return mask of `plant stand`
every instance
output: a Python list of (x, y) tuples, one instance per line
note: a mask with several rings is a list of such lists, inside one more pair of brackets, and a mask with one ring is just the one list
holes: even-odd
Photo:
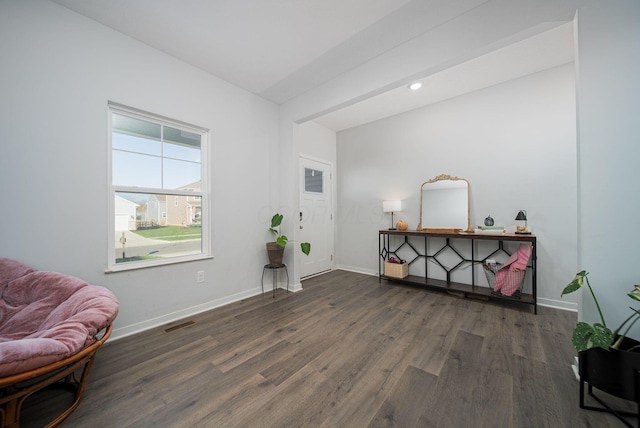
[[(597, 407), (589, 406), (584, 404), (584, 386), (585, 382), (581, 380), (580, 383), (580, 408), (590, 410), (605, 412), (611, 413), (627, 426), (633, 428), (634, 426), (624, 417), (634, 417), (638, 419), (637, 427), (640, 427), (640, 403), (636, 402), (639, 411), (635, 413), (626, 411), (617, 410), (610, 407), (602, 400), (593, 393), (593, 389), (591, 385), (587, 386), (587, 394), (597, 401), (602, 407)], [(640, 372), (636, 371), (636, 382), (638, 382), (639, 374)]]
[[(621, 351), (616, 349), (606, 350), (598, 348), (593, 348), (579, 353), (580, 397), (580, 407), (584, 409), (611, 413), (627, 426), (640, 428), (640, 352)], [(605, 403), (600, 397), (596, 396), (593, 389), (594, 388), (614, 396), (634, 403), (637, 411), (633, 412), (614, 409)], [(587, 394), (597, 401), (603, 407), (597, 407), (585, 405), (585, 383), (589, 384), (586, 389)], [(630, 342), (639, 343), (626, 337), (622, 345), (626, 349)], [(636, 426), (629, 422), (629, 416), (637, 419)]]
[(265, 272), (269, 269), (272, 273), (272, 290), (273, 298), (275, 298), (275, 292), (277, 287), (278, 271), (280, 269), (284, 269), (286, 275), (287, 281), (287, 295), (289, 292), (289, 277), (287, 268), (286, 264), (274, 265), (268, 264), (264, 266), (261, 280), (262, 286), (262, 294), (264, 294), (264, 280)]

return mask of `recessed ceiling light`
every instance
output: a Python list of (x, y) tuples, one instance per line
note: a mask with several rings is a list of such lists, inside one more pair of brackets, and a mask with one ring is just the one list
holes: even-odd
[(420, 89), (422, 87), (422, 83), (418, 82), (414, 82), (409, 85), (408, 88), (415, 91), (416, 90)]

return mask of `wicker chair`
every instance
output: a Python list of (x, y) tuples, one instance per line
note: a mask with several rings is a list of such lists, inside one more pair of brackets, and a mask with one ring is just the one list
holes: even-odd
[(76, 278), (53, 272), (37, 271), (21, 263), (6, 259), (0, 259), (0, 427), (19, 427), (21, 408), (26, 399), (38, 392), (46, 389), (61, 388), (72, 391), (75, 396), (73, 403), (46, 426), (55, 427), (70, 414), (80, 403), (89, 373), (98, 349), (104, 344), (111, 334), (113, 321), (117, 315), (119, 303), (113, 294), (106, 288), (88, 284)]
[(110, 325), (104, 332), (100, 339), (76, 354), (67, 358), (27, 372), (0, 378), (0, 414), (2, 418), (2, 427), (19, 427), (21, 406), (28, 397), (47, 388), (64, 388), (73, 391), (75, 397), (73, 403), (45, 427), (55, 427), (70, 414), (80, 403), (89, 373), (99, 347), (109, 338), (112, 329)]

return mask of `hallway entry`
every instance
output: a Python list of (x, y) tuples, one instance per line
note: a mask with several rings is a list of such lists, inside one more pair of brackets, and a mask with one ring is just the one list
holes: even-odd
[(311, 249), (309, 256), (302, 256), (300, 266), (301, 277), (305, 277), (330, 270), (333, 264), (333, 216), (332, 197), (332, 165), (324, 162), (300, 156), (300, 209), (298, 216), (301, 242), (311, 242)]

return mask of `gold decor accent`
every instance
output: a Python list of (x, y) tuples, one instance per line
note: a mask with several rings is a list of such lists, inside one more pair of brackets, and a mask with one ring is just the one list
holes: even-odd
[[(444, 228), (440, 227), (434, 228), (423, 225), (423, 202), (424, 186), (433, 183), (441, 181), (462, 181), (466, 182), (467, 188), (467, 218), (465, 232), (473, 232), (474, 230), (470, 222), (470, 183), (467, 179), (447, 174), (441, 174), (422, 183), (420, 190), (420, 216), (418, 224), (416, 228), (417, 231), (430, 231), (438, 233), (457, 233), (463, 230), (462, 228), (452, 228), (446, 227)], [(443, 232), (443, 230), (458, 230), (455, 232)]]
[(402, 231), (406, 231), (408, 228), (408, 224), (407, 222), (403, 220), (399, 220), (396, 224), (396, 229)]

